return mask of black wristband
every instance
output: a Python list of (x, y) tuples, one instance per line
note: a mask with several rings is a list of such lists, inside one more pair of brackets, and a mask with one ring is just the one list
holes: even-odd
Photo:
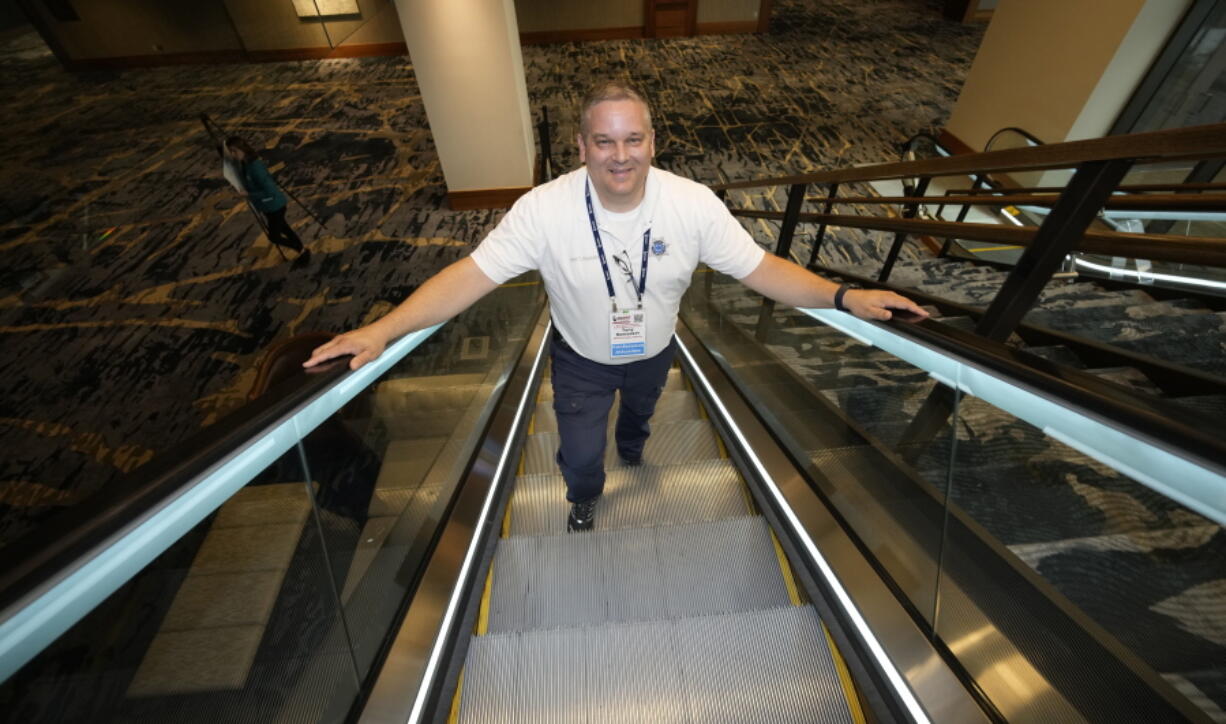
[(835, 293), (833, 300), (834, 308), (839, 311), (848, 312), (849, 310), (843, 304), (843, 298), (845, 294), (851, 287), (847, 284), (842, 284)]

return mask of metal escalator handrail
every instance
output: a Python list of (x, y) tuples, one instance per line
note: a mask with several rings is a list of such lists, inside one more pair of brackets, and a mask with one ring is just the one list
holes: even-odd
[(906, 154), (913, 150), (916, 143), (921, 140), (926, 140), (930, 142), (938, 149), (938, 152), (942, 157), (950, 155), (947, 150), (939, 138), (932, 134), (927, 132), (920, 132), (915, 134), (899, 145), (900, 155), (900, 161), (906, 161)]
[[(802, 311), (867, 344), (877, 346), (925, 370), (937, 381), (978, 397), (1031, 423), (1056, 439), (1136, 479), (1209, 518), (1226, 524), (1226, 497), (1219, 491), (1220, 481), (1226, 480), (1226, 443), (1188, 422), (1185, 411), (1177, 411), (1160, 399), (1149, 399), (1101, 382), (1089, 375), (929, 319), (918, 324), (869, 322), (829, 309)], [(1096, 446), (1096, 434), (1104, 447), (1110, 447), (1110, 434), (1120, 433), (1154, 454), (1149, 460), (1126, 460)], [(999, 394), (982, 394), (992, 386), (989, 377), (1035, 398), (1035, 405), (1028, 416), (1002, 403)], [(1062, 408), (1078, 419), (1055, 419), (1051, 405)], [(1199, 485), (1213, 494), (1199, 495), (1188, 492)], [(1075, 434), (1054, 426), (1057, 422), (1078, 430)], [(1181, 462), (1187, 464), (1183, 472), (1174, 470)], [(970, 381), (957, 377), (965, 370)], [(1163, 478), (1179, 478), (1175, 483), (1164, 482)], [(1209, 478), (1218, 481), (1212, 485), (1203, 485)]]
[(948, 176), (978, 173), (1067, 168), (1086, 162), (1131, 159), (1138, 163), (1208, 158), (1226, 156), (1226, 123), (1193, 127), (1036, 146), (905, 162), (898, 162), (830, 170), (801, 175), (739, 181), (710, 185), (713, 190), (720, 190), (804, 184), (826, 184), (895, 179), (920, 176)]
[(984, 146), (984, 152), (990, 152), (997, 139), (1006, 133), (1014, 133), (1023, 137), (1031, 147), (1045, 145), (1043, 141), (1027, 131), (1019, 127), (1011, 126), (1007, 126), (996, 131), (988, 140)]
[(217, 507), (251, 479), (399, 361), (442, 325), (411, 333), (389, 346), (381, 357), (356, 371), (349, 371), (346, 356), (314, 373), (293, 378), (155, 457), (139, 469), (0, 550), (0, 681), (8, 677)]

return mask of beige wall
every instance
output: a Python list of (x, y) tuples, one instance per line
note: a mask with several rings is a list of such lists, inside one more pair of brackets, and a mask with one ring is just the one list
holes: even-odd
[(242, 0), (224, 0), (226, 6), (247, 50), (252, 51), (327, 47), (328, 43), (324, 31), (322, 22), (315, 20), (304, 21), (299, 18), (292, 3)]
[[(139, 56), (251, 50), (278, 50), (329, 47), (324, 22), (299, 20), (290, 2), (248, 2), (244, 0), (216, 0), (190, 3), (161, 0), (93, 0), (73, 3), (80, 21), (56, 22), (38, 2), (34, 4), (70, 58), (78, 60)], [(386, 0), (359, 0), (361, 19), (325, 22), (333, 44), (348, 45), (403, 42), (403, 36), (393, 3)]]
[(697, 23), (757, 22), (761, 0), (699, 0), (697, 11)]
[(531, 187), (535, 150), (514, 4), (512, 0), (396, 0), (396, 6), (449, 192), (484, 189)]
[(609, 28), (642, 27), (644, 23), (644, 0), (602, 0), (598, 2), (567, 0), (515, 0), (514, 4), (520, 32), (536, 32)]
[(329, 23), (328, 28), (334, 42), (341, 46), (392, 43), (404, 42), (404, 37), (394, 4), (389, 0), (358, 0), (362, 16), (362, 21), (348, 21), (341, 23)]
[(81, 20), (68, 22), (57, 22), (47, 13), (42, 3), (33, 3), (70, 58), (81, 60), (112, 57), (241, 50), (241, 45), (221, 5), (215, 2), (183, 3), (160, 0), (94, 0), (72, 4)]
[(1192, 0), (1000, 0), (947, 126), (950, 132), (978, 151), (995, 131), (1006, 126), (1021, 126), (1047, 143), (1105, 135)]

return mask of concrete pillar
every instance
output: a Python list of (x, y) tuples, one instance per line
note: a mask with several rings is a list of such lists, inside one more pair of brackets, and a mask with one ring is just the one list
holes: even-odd
[(396, 0), (396, 6), (442, 168), (452, 208), (505, 208), (532, 186), (535, 146), (513, 0)]

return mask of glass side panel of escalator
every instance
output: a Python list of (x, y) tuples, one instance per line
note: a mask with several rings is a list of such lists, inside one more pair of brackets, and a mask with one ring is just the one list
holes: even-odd
[(862, 344), (800, 312), (767, 302), (727, 276), (700, 272), (682, 309), (687, 323), (714, 352), (775, 435), (807, 469), (812, 486), (826, 499), (916, 618), (1007, 720), (1117, 721), (1149, 712), (1165, 721), (1202, 715), (1226, 722), (1226, 639), (1222, 639), (1226, 594), (1225, 535), (1218, 524), (978, 398), (962, 394), (879, 348)]
[(407, 594), (413, 590), (421, 562), (539, 311), (544, 296), (536, 279), (524, 277), (503, 286), (438, 331), (216, 510), (0, 686), (0, 720), (27, 722), (338, 722), (346, 719)]

